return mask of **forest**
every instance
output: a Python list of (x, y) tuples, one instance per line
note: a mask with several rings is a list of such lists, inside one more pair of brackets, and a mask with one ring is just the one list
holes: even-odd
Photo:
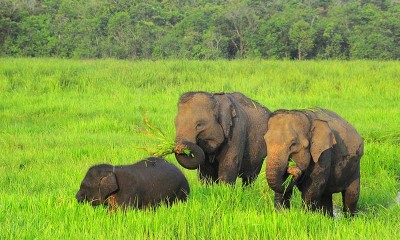
[(145, 59), (191, 59), (195, 60), (232, 59), (291, 59), (295, 60), (324, 59), (354, 60), (359, 59), (392, 60), (400, 60), (400, 0), (212, 0), (39, 0), (0, 0), (0, 56), (35, 57), (52, 57), (85, 59), (90, 58)]

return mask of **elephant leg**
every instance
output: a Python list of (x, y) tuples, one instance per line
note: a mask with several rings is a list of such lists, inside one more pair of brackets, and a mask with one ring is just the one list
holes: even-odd
[(242, 178), (243, 182), (242, 180), (242, 186), (248, 186), (250, 185), (257, 179), (258, 175), (258, 174), (261, 170), (262, 165), (260, 165), (260, 166), (256, 168), (254, 172), (250, 175), (243, 176)]
[(309, 199), (305, 200), (303, 198), (303, 204), (302, 204), (304, 209), (314, 211), (318, 211), (316, 210), (320, 209), (320, 202), (317, 200), (313, 200)]
[(238, 157), (228, 157), (231, 155), (227, 155), (224, 159), (220, 161), (218, 171), (218, 181), (219, 181), (230, 184), (235, 184), (239, 171), (239, 163), (240, 161)]
[(349, 212), (352, 217), (356, 212), (356, 208), (359, 197), (360, 187), (360, 180), (361, 179), (357, 178), (343, 191), (342, 192), (343, 208), (343, 212), (345, 213)]
[(216, 164), (206, 163), (201, 165), (200, 165), (198, 170), (199, 178), (201, 182), (202, 183), (209, 184), (217, 181), (218, 177), (218, 165)]
[(278, 193), (275, 192), (274, 199), (274, 203), (275, 209), (279, 210), (284, 209), (290, 209), (290, 200), (292, 195), (293, 189), (294, 188), (289, 188), (291, 189), (287, 189), (284, 194)]
[(229, 184), (235, 184), (237, 176), (237, 173), (229, 171), (219, 171), (218, 177), (218, 181), (220, 181)]
[(324, 196), (325, 190), (330, 173), (331, 164), (330, 166), (331, 158), (330, 160), (331, 152), (329, 151), (324, 151), (319, 159), (318, 163), (314, 164), (311, 172), (309, 176), (302, 185), (304, 185), (302, 188), (302, 195), (303, 203), (308, 210), (314, 211), (318, 211), (323, 210), (324, 202), (329, 202), (329, 198), (323, 200)]
[(331, 217), (333, 217), (333, 207), (332, 198), (332, 194), (326, 194), (321, 197), (321, 202), (322, 210), (323, 212)]
[(218, 181), (219, 181), (230, 184), (235, 184), (237, 178), (238, 172), (238, 168), (234, 166), (225, 166), (223, 165), (219, 167), (218, 176)]
[(306, 192), (302, 192), (303, 208), (307, 210), (316, 211), (321, 210), (321, 199), (320, 195), (316, 194), (315, 192), (309, 191), (304, 191)]
[(242, 179), (242, 186), (249, 186), (254, 182), (257, 177), (257, 175), (252, 175), (248, 176), (243, 176)]

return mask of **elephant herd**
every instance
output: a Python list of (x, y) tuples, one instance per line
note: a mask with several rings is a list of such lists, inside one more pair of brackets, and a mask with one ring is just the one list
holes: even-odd
[[(186, 146), (192, 154), (175, 153), (175, 157), (181, 166), (188, 169), (197, 169), (200, 182), (206, 183), (221, 182), (234, 184), (237, 178), (241, 178), (244, 186), (250, 185), (257, 177), (260, 172), (263, 162), (266, 157), (266, 176), (268, 184), (275, 194), (274, 201), (276, 209), (290, 208), (290, 199), (295, 185), (301, 193), (304, 207), (314, 211), (321, 211), (329, 216), (333, 216), (332, 194), (342, 192), (343, 212), (355, 215), (360, 189), (360, 159), (363, 154), (363, 140), (357, 132), (348, 122), (332, 111), (320, 108), (301, 110), (279, 110), (272, 112), (267, 108), (238, 92), (228, 93), (187, 92), (180, 96), (178, 104), (178, 111), (175, 121), (176, 136), (175, 140), (176, 144)], [(157, 205), (162, 202), (170, 204), (177, 200), (185, 201), (190, 191), (188, 182), (180, 170), (174, 165), (159, 158), (148, 158), (132, 165), (114, 166), (104, 164), (91, 167), (87, 173), (76, 196), (79, 202), (90, 201), (92, 205), (127, 206), (140, 208)], [(285, 186), (285, 181), (291, 174), (293, 179)], [(289, 162), (294, 162), (296, 166), (289, 166)]]

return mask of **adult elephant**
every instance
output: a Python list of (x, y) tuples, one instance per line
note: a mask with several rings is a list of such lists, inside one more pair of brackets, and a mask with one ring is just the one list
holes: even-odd
[[(333, 216), (332, 194), (341, 192), (343, 201), (343, 212), (349, 212), (352, 216), (356, 211), (356, 207), (359, 195), (360, 181), (360, 159), (363, 155), (364, 147), (363, 140), (357, 132), (349, 123), (334, 112), (324, 109), (315, 109), (311, 110), (278, 110), (271, 114), (268, 124), (268, 130), (265, 136), (268, 156), (267, 162), (266, 175), (269, 186), (275, 191), (275, 208), (289, 207), (294, 182), (302, 194), (303, 202), (312, 210), (322, 210), (329, 215)], [(285, 189), (283, 184), (289, 173), (293, 175), (295, 180)], [(288, 166), (290, 158), (295, 162), (297, 166)]]
[(184, 168), (191, 169), (198, 169), (199, 177), (202, 182), (222, 182), (234, 184), (238, 176), (243, 179), (243, 185), (247, 185), (253, 182), (260, 171), (263, 161), (266, 156), (266, 146), (263, 137), (267, 130), (267, 122), (270, 112), (267, 108), (252, 100), (238, 92), (232, 93), (187, 92), (180, 97), (178, 104), (178, 112), (175, 119), (176, 135), (175, 141), (177, 146), (184, 146), (190, 150), (191, 154), (188, 155), (178, 151), (175, 154), (177, 160)]

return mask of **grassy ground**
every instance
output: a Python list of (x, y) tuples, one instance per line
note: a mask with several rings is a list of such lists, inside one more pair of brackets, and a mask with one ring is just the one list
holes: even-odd
[[(0, 59), (0, 239), (294, 239), (400, 239), (400, 205), (395, 201), (400, 186), (400, 66), (399, 62), (368, 62), (364, 61), (344, 62), (228, 61), (141, 61), (137, 62), (109, 60), (85, 61), (50, 59)], [(142, 125), (143, 114), (147, 113), (147, 118), (173, 139), (174, 133), (173, 121), (177, 110), (176, 103), (181, 93), (198, 90), (221, 92), (239, 91), (273, 110), (280, 108), (305, 108), (317, 106), (333, 110), (353, 124), (365, 140), (365, 153), (361, 163), (361, 194), (359, 202), (360, 214), (352, 219), (340, 217), (333, 219), (301, 210), (300, 193), (295, 191), (292, 210), (276, 213), (273, 208), (273, 193), (266, 184), (265, 167), (252, 188), (242, 189), (239, 180), (236, 187), (199, 185), (195, 171), (183, 170), (191, 186), (191, 194), (188, 202), (178, 204), (170, 208), (162, 207), (155, 211), (130, 210), (126, 212), (109, 213), (103, 208), (95, 208), (77, 203), (74, 197), (88, 168), (96, 163), (129, 164), (146, 157), (147, 153), (136, 148), (155, 145), (155, 141), (135, 132)], [(341, 197), (336, 193), (333, 204), (341, 208)], [(169, 155), (168, 160), (178, 165), (173, 157)]]

